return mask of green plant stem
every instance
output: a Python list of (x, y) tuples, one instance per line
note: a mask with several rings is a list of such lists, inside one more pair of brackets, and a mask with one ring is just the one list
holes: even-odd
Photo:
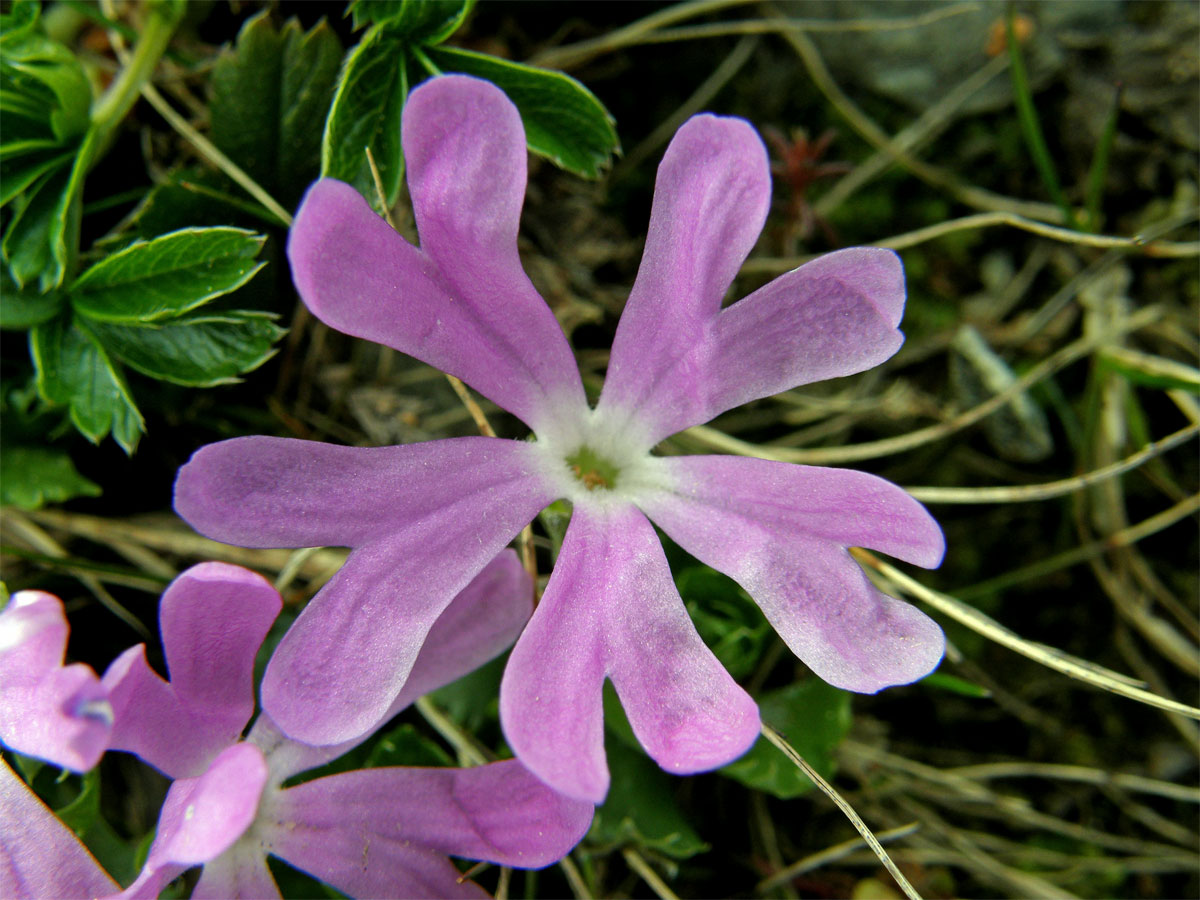
[(1006, 33), (1014, 98), (1021, 128), (1035, 165), (1052, 200), (1062, 211), (1066, 223), (1073, 227), (1077, 224), (1075, 216), (1062, 191), (1050, 153), (1039, 124), (1025, 67), (1014, 25), (1015, 19), (1015, 5), (1010, 4), (1006, 20)]
[(1087, 193), (1085, 205), (1085, 222), (1088, 231), (1095, 233), (1099, 228), (1100, 208), (1110, 155), (1115, 136), (1117, 122), (1119, 115), (1123, 86), (1118, 84), (1115, 89), (1113, 98), (1100, 139), (1096, 147), (1091, 167), (1089, 172)]
[(91, 163), (102, 156), (115, 136), (117, 127), (139, 96), (142, 88), (149, 80), (166, 49), (182, 15), (183, 6), (171, 0), (151, 0), (146, 6), (147, 16), (145, 26), (130, 58), (115, 81), (93, 107), (91, 127), (96, 130), (97, 136), (91, 158), (86, 164), (90, 167)]

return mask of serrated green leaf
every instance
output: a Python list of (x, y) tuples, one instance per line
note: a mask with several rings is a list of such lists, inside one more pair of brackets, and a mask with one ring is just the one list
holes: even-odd
[(630, 845), (651, 850), (679, 859), (686, 859), (709, 849), (679, 808), (675, 798), (676, 780), (639, 752), (614, 741), (607, 745), (607, 754), (612, 780), (608, 795), (603, 805), (598, 807), (588, 835), (589, 842), (608, 847)]
[(67, 47), (30, 29), (24, 32), (19, 39), (11, 39), (0, 44), (0, 81), (6, 90), (43, 100), (44, 114), (56, 139), (65, 140), (82, 134), (89, 125), (89, 111), (92, 100), (91, 87), (80, 63)]
[[(783, 735), (809, 764), (824, 777), (830, 777), (834, 769), (833, 753), (851, 726), (850, 694), (813, 678), (766, 694), (759, 701), (761, 717)], [(749, 752), (718, 771), (750, 787), (784, 799), (799, 796), (812, 788), (814, 784), (783, 753), (760, 736)]]
[(211, 80), (212, 141), (282, 205), (292, 208), (319, 171), (321, 134), (313, 125), (326, 119), (342, 59), (341, 42), (324, 20), (305, 33), (294, 18), (277, 31), (272, 24), (268, 10), (245, 23), (232, 50), (225, 50), (216, 63)]
[(229, 227), (184, 229), (130, 245), (93, 265), (72, 284), (69, 292), (76, 311), (98, 321), (127, 324), (153, 322), (186, 313), (245, 284), (262, 266), (254, 260), (266, 238), (247, 230)]
[(92, 338), (63, 316), (35, 327), (30, 333), (30, 346), (36, 372), (39, 393), (50, 403), (68, 407), (71, 421), (84, 436), (96, 444), (111, 432), (119, 445), (130, 455), (144, 430), (144, 424), (120, 373)]
[(6, 271), (0, 275), (0, 330), (25, 330), (53, 318), (61, 312), (65, 303), (61, 295), (53, 293), (43, 295), (23, 291), (17, 288)]
[(60, 221), (58, 214), (71, 174), (67, 168), (60, 168), (45, 173), (28, 189), (7, 228), (0, 249), (14, 281), (21, 288), (37, 279), (47, 290), (47, 283), (54, 280), (55, 263), (53, 247), (54, 238), (53, 230)]
[(87, 328), (110, 354), (141, 373), (160, 380), (192, 387), (205, 387), (238, 382), (238, 376), (257, 368), (275, 353), (273, 345), (284, 333), (263, 313), (235, 312), (212, 316), (187, 317), (150, 325), (127, 325), (90, 322)]
[[(73, 155), (73, 151), (64, 152), (56, 145), (38, 141), (41, 146), (32, 152), (23, 149), (21, 153), (14, 153), (12, 157), (5, 156), (3, 150), (12, 149), (16, 145), (7, 145), (0, 149), (0, 208), (4, 207), (39, 180), (52, 172), (69, 164)], [(28, 142), (30, 146), (36, 142)]]
[(321, 147), (321, 176), (337, 178), (354, 186), (378, 212), (382, 212), (366, 153), (369, 147), (379, 173), (387, 207), (397, 201), (404, 170), (400, 134), (402, 113), (408, 90), (407, 56), (402, 45), (388, 37), (381, 26), (374, 26), (349, 56), (343, 69), (326, 124)]
[(619, 152), (619, 143), (614, 126), (614, 120), (600, 101), (581, 83), (563, 73), (541, 69), (458, 48), (432, 47), (426, 51), (430, 59), (444, 72), (459, 72), (490, 80), (504, 91), (520, 111), (530, 151), (549, 159), (557, 165), (585, 178), (597, 178), (610, 163), (613, 154)]
[(13, 505), (30, 510), (37, 509), (48, 503), (59, 503), (78, 496), (100, 496), (101, 490), (98, 485), (78, 473), (69, 455), (64, 451), (50, 447), (0, 443), (0, 505)]
[(394, 38), (411, 43), (432, 44), (441, 43), (461, 26), (475, 4), (475, 0), (354, 0), (349, 7), (355, 30), (371, 23), (384, 24)]

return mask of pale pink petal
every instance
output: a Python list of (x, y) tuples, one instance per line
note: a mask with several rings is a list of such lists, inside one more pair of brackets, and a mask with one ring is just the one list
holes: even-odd
[[(384, 724), (420, 696), (456, 680), (509, 648), (521, 632), (532, 610), (533, 585), (513, 551), (506, 548), (451, 603), (434, 624), (420, 650), (408, 680), (378, 724)], [(273, 782), (278, 783), (303, 770), (314, 768), (340, 756), (370, 736), (373, 730), (344, 743), (328, 746), (305, 745), (286, 738), (267, 714), (259, 716), (249, 736), (263, 751), (268, 761)]]
[(921, 678), (938, 665), (945, 647), (940, 627), (913, 606), (879, 593), (846, 551), (846, 546), (866, 546), (930, 568), (940, 562), (944, 547), (941, 531), (923, 507), (897, 487), (877, 477), (855, 471), (796, 466), (746, 458), (718, 457), (679, 457), (663, 460), (675, 477), (676, 490), (646, 490), (638, 505), (677, 543), (696, 558), (732, 576), (751, 594), (791, 650), (827, 682), (850, 691), (871, 692)]
[(0, 616), (0, 742), (17, 752), (47, 760), (64, 768), (82, 772), (93, 767), (107, 748), (114, 718), (107, 692), (94, 672), (84, 664), (63, 665), (69, 629), (60, 599), (41, 591), (24, 591), (13, 594)]
[[(288, 736), (312, 744), (337, 744), (357, 737), (378, 724), (402, 689), (429, 630), (453, 599), (554, 496), (553, 485), (537, 471), (543, 460), (533, 444), (482, 438), (439, 442), (400, 449), (420, 451), (426, 465), (414, 468), (406, 491), (393, 496), (396, 523), (390, 536), (355, 550), (344, 566), (308, 605), (281, 642), (267, 668), (262, 688), (263, 706)], [(425, 452), (431, 446), (443, 453)]]
[(310, 310), (333, 329), (395, 348), (456, 376), (533, 427), (545, 418), (549, 408), (565, 401), (584, 402), (578, 373), (564, 336), (550, 310), (532, 288), (516, 260), (515, 235), (509, 252), (517, 268), (501, 255), (492, 258), (466, 247), (462, 273), (442, 271), (437, 262), (396, 233), (351, 186), (326, 178), (309, 189), (289, 236), (288, 253), (297, 290)]
[(702, 115), (691, 118), (677, 131), (659, 167), (649, 228), (641, 265), (615, 337), (600, 407), (637, 412), (656, 426), (649, 443), (704, 419), (704, 390), (710, 376), (702, 357), (708, 352), (707, 331), (720, 308), (722, 299), (761, 231), (770, 201), (770, 175), (765, 148), (751, 125), (740, 119)]
[(160, 604), (160, 625), (170, 679), (168, 684), (147, 665), (143, 646), (132, 648), (116, 660), (103, 677), (116, 715), (111, 748), (130, 751), (174, 778), (200, 775), (219, 752), (239, 739), (255, 707), (253, 675), (254, 658), (282, 605), (279, 595), (261, 575), (236, 566), (211, 561), (189, 568), (167, 587)]
[(827, 254), (778, 278), (724, 310), (716, 318), (706, 339), (702, 381), (704, 395), (691, 424), (698, 424), (739, 405), (811, 382), (857, 373), (876, 366), (894, 354), (904, 341), (898, 328), (905, 297), (903, 269), (898, 256), (891, 251), (877, 248), (854, 248)]
[[(268, 816), (273, 825), (266, 834), (273, 853), (346, 891), (345, 867), (360, 863), (376, 894), (396, 895), (387, 879), (402, 874), (388, 871), (389, 854), (408, 847), (522, 868), (541, 868), (561, 858), (584, 837), (593, 816), (592, 805), (564, 797), (540, 782), (514, 759), (476, 768), (374, 768), (327, 776), (283, 791), (271, 801)], [(439, 887), (445, 892), (454, 886), (448, 881)], [(403, 859), (391, 863), (403, 870)]]
[(247, 900), (262, 900), (279, 897), (280, 893), (268, 866), (266, 856), (257, 845), (248, 841), (240, 841), (216, 858), (204, 864), (200, 877), (190, 896), (190, 900), (231, 900), (238, 897)]
[(66, 827), (0, 758), (0, 896), (9, 900), (42, 900), (46, 898), (87, 898), (110, 895), (120, 888), (99, 865), (71, 830)]
[(351, 447), (275, 437), (257, 436), (227, 440), (200, 448), (180, 470), (175, 485), (175, 510), (195, 529), (211, 539), (247, 547), (363, 546), (459, 502), (513, 490), (518, 483), (539, 479), (541, 463), (535, 448), (527, 442), (468, 437), (380, 448)]
[[(189, 868), (211, 862), (233, 847), (256, 819), (268, 772), (262, 753), (251, 743), (238, 743), (220, 753), (200, 777), (176, 779), (172, 784), (161, 809), (155, 836), (144, 865), (136, 881), (119, 895), (125, 900), (153, 900), (172, 879)], [(251, 884), (258, 880), (251, 872), (248, 876)]]
[(756, 706), (701, 641), (675, 588), (659, 541), (647, 519), (633, 507), (614, 504), (593, 508), (577, 505), (544, 598), (509, 660), (501, 687), (501, 718), (507, 740), (519, 758), (544, 781), (568, 795), (599, 803), (608, 789), (608, 772), (604, 761), (600, 690), (604, 676), (611, 677), (636, 735), (650, 756), (670, 772), (688, 773), (716, 768), (743, 754), (761, 730)]
[(170, 864), (189, 866), (206, 863), (230, 848), (254, 821), (267, 775), (267, 767), (261, 752), (252, 744), (240, 742), (221, 752), (202, 776), (174, 780), (161, 810), (155, 839), (147, 859), (147, 868)]

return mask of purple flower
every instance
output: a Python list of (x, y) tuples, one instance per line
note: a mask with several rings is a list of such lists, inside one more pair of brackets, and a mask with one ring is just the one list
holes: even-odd
[(119, 886), (107, 875), (72, 831), (55, 816), (12, 770), (4, 760), (0, 758), (0, 896), (12, 900), (52, 898), (100, 897), (119, 891)]
[(63, 665), (69, 630), (60, 599), (41, 591), (23, 591), (13, 594), (0, 616), (0, 743), (20, 753), (45, 759), (63, 768), (83, 772), (93, 767), (105, 751), (113, 723), (113, 713), (104, 688), (92, 668), (82, 664)]
[[(281, 605), (279, 594), (260, 576), (234, 566), (208, 562), (188, 570), (169, 586), (162, 599), (159, 617), (171, 680), (166, 682), (147, 665), (141, 644), (118, 657), (103, 678), (115, 713), (110, 748), (130, 750), (173, 778), (145, 865), (139, 877), (121, 896), (152, 898), (187, 867), (204, 866), (193, 897), (278, 897), (266, 860), (272, 854), (354, 896), (486, 897), (476, 884), (461, 881), (447, 854), (529, 869), (559, 860), (583, 836), (592, 818), (592, 805), (555, 794), (513, 759), (473, 769), (387, 767), (345, 772), (284, 788), (286, 779), (338, 757), (372, 733), (337, 746), (313, 747), (287, 739), (263, 713), (243, 741), (241, 735), (254, 709), (253, 660)], [(432, 628), (406, 687), (388, 709), (388, 717), (422, 694), (461, 676), (510, 645), (529, 617), (533, 586), (510, 550), (489, 564), (453, 601)], [(13, 870), (14, 896), (110, 894), (119, 888), (60, 891), (58, 861), (70, 866), (71, 884), (87, 884), (89, 857), (57, 834), (54, 817), (27, 813), (40, 805), (10, 772), (0, 774), (0, 874)]]
[(602, 739), (601, 683), (610, 678), (643, 747), (667, 770), (685, 774), (718, 766), (744, 753), (760, 730), (757, 708), (701, 641), (679, 598), (651, 520), (694, 557), (730, 575), (745, 587), (792, 650), (822, 678), (845, 689), (868, 692), (920, 678), (937, 665), (945, 642), (938, 626), (912, 606), (878, 593), (845, 550), (851, 544), (871, 547), (921, 566), (936, 566), (944, 551), (942, 533), (925, 509), (892, 484), (867, 474), (741, 458), (653, 456), (657, 441), (737, 405), (812, 381), (864, 371), (891, 356), (902, 343), (903, 273), (895, 253), (857, 248), (823, 256), (722, 310), (722, 298), (762, 228), (770, 198), (769, 166), (762, 142), (746, 121), (702, 114), (679, 129), (660, 166), (643, 262), (615, 337), (603, 394), (591, 409), (564, 333), (520, 266), (516, 237), (526, 178), (525, 137), (517, 110), (497, 88), (481, 80), (447, 75), (414, 90), (403, 113), (403, 145), (421, 249), (394, 233), (350, 186), (329, 179), (313, 185), (299, 210), (288, 248), (298, 292), (317, 317), (338, 330), (396, 348), (459, 377), (532, 428), (535, 441), (465, 438), (386, 448), (354, 448), (267, 437), (240, 438), (202, 448), (180, 472), (175, 509), (200, 532), (218, 540), (254, 547), (341, 545), (353, 548), (346, 565), (312, 601), (279, 646), (263, 681), (264, 706), (290, 736), (317, 744), (346, 740), (374, 723), (403, 686), (426, 633), (452, 596), (541, 509), (559, 497), (573, 503), (572, 519), (543, 600), (513, 650), (500, 691), (503, 731), (519, 759), (546, 782), (572, 796), (600, 801), (609, 786)]

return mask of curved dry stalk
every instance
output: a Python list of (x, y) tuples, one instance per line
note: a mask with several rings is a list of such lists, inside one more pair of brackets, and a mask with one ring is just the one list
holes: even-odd
[[(829, 863), (843, 859), (866, 845), (865, 840), (860, 837), (847, 840), (805, 857), (780, 870), (768, 878), (761, 881), (756, 885), (755, 891), (761, 894), (781, 886), (791, 879)], [(920, 822), (912, 822), (899, 827), (880, 832), (875, 835), (881, 844), (886, 843), (913, 835), (920, 829)], [(871, 856), (872, 863), (877, 859)]]
[(956, 767), (945, 771), (957, 777), (975, 780), (987, 780), (999, 778), (1019, 778), (1036, 777), (1084, 783), (1100, 786), (1112, 786), (1130, 791), (1148, 794), (1200, 805), (1200, 789), (1142, 776), (1074, 765), (1028, 762), (998, 762)]
[[(1159, 258), (1182, 258), (1200, 256), (1200, 242), (1171, 242), (1159, 240), (1148, 240), (1139, 234), (1129, 237), (1085, 233), (1037, 221), (1011, 212), (992, 210), (941, 222), (875, 242), (871, 245), (896, 250), (901, 250), (961, 231), (1004, 225), (1065, 243), (1092, 247), (1136, 251), (1144, 255)], [(772, 276), (791, 271), (814, 257), (808, 256), (792, 257), (759, 257), (747, 260), (740, 271), (746, 275)]]
[(670, 889), (649, 864), (633, 847), (627, 847), (622, 850), (622, 855), (626, 862), (647, 884), (661, 900), (679, 900), (678, 896)]
[[(28, 518), (15, 510), (10, 509), (5, 512), (5, 526), (13, 529), (36, 550), (50, 558), (61, 559), (68, 556), (66, 550), (46, 532)], [(106, 609), (132, 629), (145, 641), (152, 641), (152, 635), (143, 623), (110, 594), (96, 576), (79, 572), (73, 572), (74, 576), (87, 588)]]
[(597, 56), (625, 46), (637, 44), (658, 29), (674, 23), (715, 12), (730, 7), (746, 4), (752, 0), (692, 0), (670, 6), (605, 35), (573, 44), (549, 49), (536, 54), (525, 62), (531, 65), (545, 68), (568, 69), (581, 64)]
[(793, 748), (781, 734), (764, 722), (762, 728), (763, 735), (786, 756), (838, 807), (851, 823), (910, 900), (921, 900), (920, 895), (895, 864), (880, 842), (849, 803)]
[[(815, 45), (802, 31), (783, 31), (782, 36), (793, 47), (816, 86), (835, 109), (866, 141), (887, 154), (916, 177), (937, 188), (947, 192), (966, 205), (985, 211), (1002, 211), (1055, 222), (1063, 221), (1062, 211), (1055, 205), (1015, 199), (998, 195), (966, 183), (954, 176), (913, 156), (895, 145), (891, 137), (856, 105), (840, 88), (824, 63)], [(786, 16), (767, 3), (762, 5), (772, 19), (786, 21)]]
[[(899, 591), (922, 601), (980, 634), (1041, 664), (1078, 680), (1119, 695), (1171, 712), (1195, 719), (1200, 719), (1200, 709), (1165, 698), (1131, 684), (1129, 678), (1051, 647), (1024, 639), (976, 609), (953, 597), (926, 587), (868, 551), (852, 547), (851, 552), (858, 560), (885, 577)], [(1200, 495), (1191, 499), (1189, 514), (1200, 508)]]
[(1156, 305), (1143, 308), (1110, 330), (1081, 337), (1057, 351), (1019, 377), (1007, 388), (980, 404), (946, 421), (898, 436), (864, 443), (824, 448), (784, 448), (754, 444), (735, 438), (709, 426), (694, 426), (683, 432), (707, 446), (734, 454), (794, 463), (813, 464), (841, 463), (874, 458), (913, 449), (927, 443), (945, 438), (995, 412), (1037, 382), (1121, 335), (1141, 329), (1161, 317), (1162, 309)]
[(948, 487), (928, 486), (906, 487), (906, 491), (915, 498), (925, 503), (963, 504), (968, 503), (1012, 503), (1045, 500), (1065, 495), (1132, 470), (1172, 449), (1200, 432), (1200, 424), (1192, 424), (1148, 445), (1141, 450), (1117, 462), (1078, 476), (1046, 483), (1030, 485), (982, 487)]

